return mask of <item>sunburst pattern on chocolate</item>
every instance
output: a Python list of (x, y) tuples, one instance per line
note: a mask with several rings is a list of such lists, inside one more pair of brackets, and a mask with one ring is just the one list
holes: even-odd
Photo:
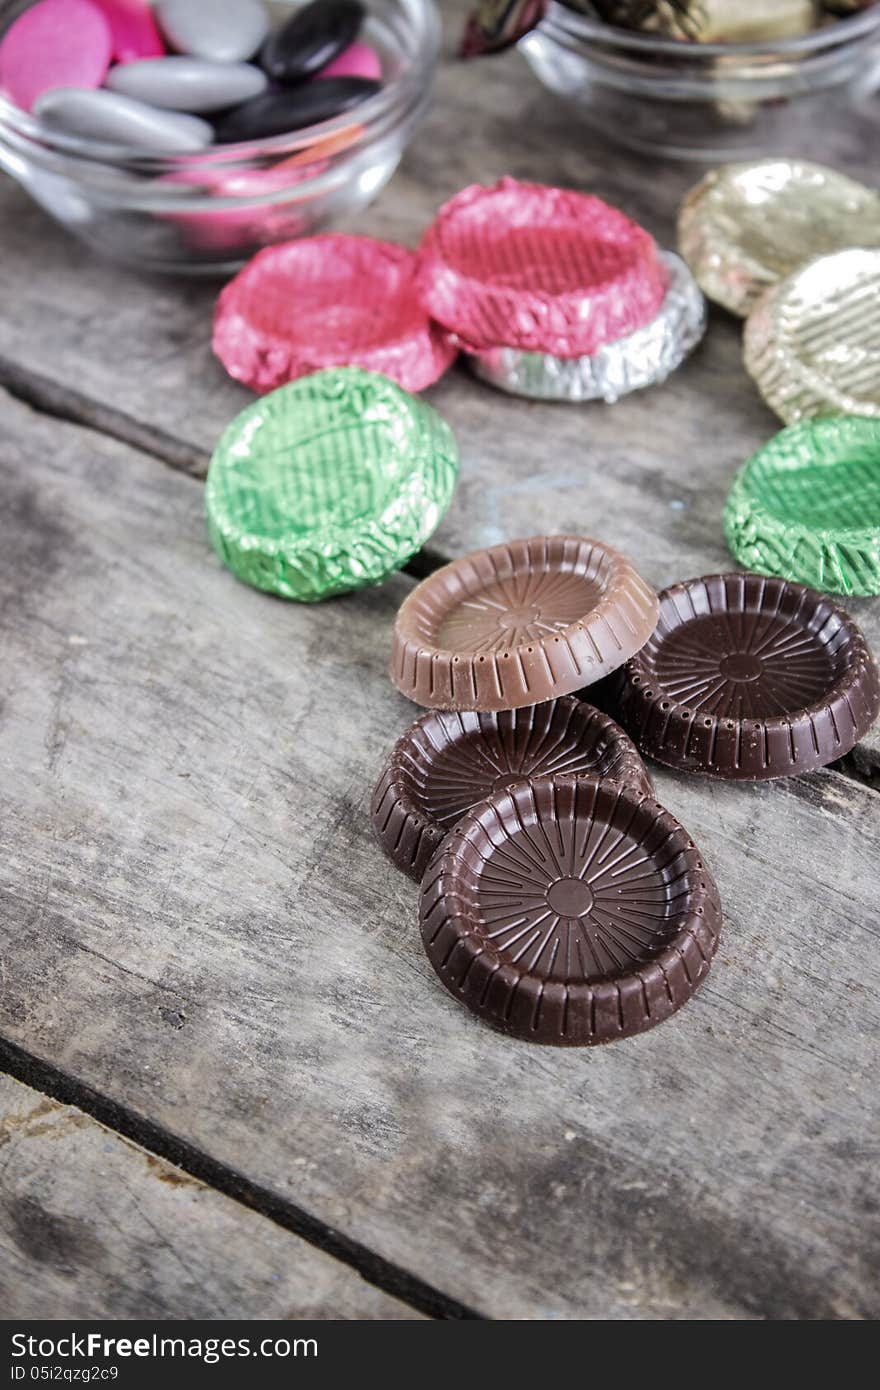
[(534, 642), (560, 631), (575, 623), (596, 604), (602, 593), (600, 584), (583, 574), (545, 571), (501, 579), (462, 601), (445, 619), (439, 635), (440, 643), (458, 651), (476, 654), (508, 650), (530, 641)]
[(621, 782), (650, 796), (653, 785), (631, 740), (608, 716), (574, 697), (563, 697), (537, 706), (495, 713), (433, 711), (416, 720), (396, 744), (373, 795), (372, 824), (380, 845), (397, 866), (419, 882), (430, 857), (448, 831), (470, 809), (485, 798), (524, 779), (568, 773), (584, 773)]
[(716, 946), (721, 917), (716, 887), (687, 832), (654, 799), (615, 784), (581, 776), (561, 776), (519, 784), (480, 803), (448, 836), (424, 875), (421, 921), (426, 950), (442, 981), (457, 997), (505, 1031), (536, 1041), (571, 1045), (603, 1042), (651, 1027), (684, 1003), (704, 976)]

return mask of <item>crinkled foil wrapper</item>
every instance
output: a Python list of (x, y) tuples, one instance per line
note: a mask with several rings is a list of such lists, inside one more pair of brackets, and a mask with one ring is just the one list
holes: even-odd
[(702, 338), (706, 325), (706, 307), (702, 293), (684, 263), (672, 253), (661, 253), (669, 274), (668, 288), (660, 310), (648, 324), (611, 344), (604, 345), (595, 355), (566, 358), (503, 347), (467, 352), (468, 363), (479, 378), (510, 394), (545, 400), (583, 402), (600, 399), (610, 404), (627, 393), (662, 382), (684, 360)]
[(350, 367), (317, 372), (253, 401), (226, 429), (211, 459), (204, 495), (209, 536), (222, 561), (244, 582), (291, 600), (312, 602), (381, 582), (416, 553), (437, 527), (450, 502), (458, 472), (458, 449), (450, 428), (435, 410), (382, 375)]
[(351, 365), (386, 374), (408, 391), (419, 391), (436, 382), (457, 356), (457, 347), (447, 331), (430, 320), (415, 295), (415, 253), (397, 244), (352, 235), (327, 234), (267, 248), (261, 252), (221, 291), (214, 318), (213, 349), (232, 377), (263, 393), (308, 373), (328, 367)]
[(667, 277), (652, 236), (619, 210), (588, 194), (504, 178), (492, 187), (471, 184), (443, 206), (421, 241), (416, 286), (427, 312), (471, 347), (488, 348), (501, 343), (528, 351), (573, 356), (589, 353), (650, 321), (662, 306)]
[(744, 337), (744, 362), (769, 406), (788, 424), (812, 416), (841, 414), (880, 417), (880, 249), (851, 248), (814, 260), (765, 293), (747, 319)]
[(733, 483), (724, 511), (724, 532), (733, 556), (746, 569), (805, 584), (820, 591), (863, 596), (880, 595), (880, 420), (852, 416), (806, 419), (781, 431), (740, 469)]
[(801, 160), (767, 159), (725, 166), (707, 174), (685, 198), (678, 218), (678, 248), (706, 295), (734, 313), (746, 316), (764, 291), (813, 258), (852, 246), (880, 247), (880, 193), (830, 168)]

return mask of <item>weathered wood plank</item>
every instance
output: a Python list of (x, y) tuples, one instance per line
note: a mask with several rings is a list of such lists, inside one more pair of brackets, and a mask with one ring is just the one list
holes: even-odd
[(399, 1320), (419, 1317), (415, 1311), (366, 1283), (351, 1269), (105, 1128), (75, 1107), (60, 1104), (8, 1077), (0, 1076), (0, 1308), (3, 1318), (298, 1319)]
[(409, 580), (314, 608), (285, 605), (243, 587), (220, 569), (205, 540), (198, 483), (102, 436), (38, 416), (7, 400), (0, 472), (8, 505), (0, 518), (4, 692), (0, 755), (8, 814), (3, 820), (0, 1033), (478, 1310), (501, 1317), (698, 1318), (876, 1317), (877, 981), (877, 794), (833, 773), (751, 788), (658, 775), (658, 792), (703, 845), (726, 902), (725, 940), (707, 986), (675, 1020), (629, 1043), (571, 1055), (530, 1048), (490, 1033), (438, 986), (417, 940), (414, 888), (382, 860), (368, 833), (367, 802), (382, 753), (413, 712), (386, 679), (391, 615)]
[[(649, 580), (657, 585), (732, 565), (719, 524), (724, 500), (736, 467), (778, 427), (741, 367), (738, 322), (717, 311), (706, 344), (670, 383), (607, 408), (551, 406), (512, 400), (473, 382), (460, 366), (428, 396), (445, 413), (461, 441), (464, 461), (462, 489), (432, 548), (446, 557), (484, 542), (548, 528), (584, 529), (628, 550)], [(0, 381), (47, 407), (145, 447), (187, 471), (201, 472), (220, 431), (251, 396), (227, 378), (209, 350), (214, 285), (141, 279), (97, 259), (50, 223), (16, 186), (5, 180), (0, 187), (0, 212), (5, 224), (0, 291), (17, 309), (0, 320)], [(590, 189), (637, 215), (665, 244), (671, 244), (676, 203), (697, 175), (693, 169), (608, 150), (585, 131), (574, 136), (570, 113), (536, 83), (519, 54), (509, 53), (475, 67), (448, 62), (441, 73), (434, 107), (393, 182), (355, 228), (414, 244), (439, 203), (470, 179), (489, 181), (506, 173)], [(804, 149), (859, 175), (871, 173), (872, 148), (868, 134), (854, 127), (847, 131), (804, 130)], [(873, 645), (880, 650), (880, 602), (864, 600), (850, 605)], [(445, 5), (450, 53), (469, 0)], [(875, 730), (862, 742), (862, 756), (880, 766), (880, 732)]]

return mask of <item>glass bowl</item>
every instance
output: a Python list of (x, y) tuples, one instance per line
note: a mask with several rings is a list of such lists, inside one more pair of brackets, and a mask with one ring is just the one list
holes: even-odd
[[(383, 66), (383, 90), (338, 118), (293, 133), (252, 142), (214, 146), (194, 154), (164, 156), (88, 141), (54, 131), (0, 96), (0, 164), (57, 221), (102, 254), (142, 270), (154, 272), (229, 274), (264, 245), (318, 232), (365, 205), (391, 177), (429, 99), (440, 48), (440, 22), (433, 0), (370, 0), (363, 38), (380, 52)], [(27, 7), (27, 0), (0, 1), (0, 27), (4, 28)], [(277, 20), (299, 5), (277, 0), (268, 6)]]
[(826, 127), (857, 105), (867, 106), (880, 85), (880, 5), (799, 37), (750, 43), (691, 43), (623, 30), (573, 12), (554, 0), (538, 28), (522, 39), (519, 46), (542, 83), (575, 105), (587, 122), (613, 141), (636, 149), (681, 159), (723, 161), (795, 151), (804, 139), (804, 121), (813, 115)]

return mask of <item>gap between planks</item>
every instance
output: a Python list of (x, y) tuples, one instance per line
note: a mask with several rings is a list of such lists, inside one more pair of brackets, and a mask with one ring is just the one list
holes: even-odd
[(0, 1071), (54, 1100), (75, 1106), (108, 1129), (179, 1168), (202, 1183), (255, 1212), (354, 1270), (362, 1279), (430, 1318), (445, 1320), (486, 1320), (484, 1315), (455, 1300), (268, 1189), (115, 1101), (0, 1035)]

